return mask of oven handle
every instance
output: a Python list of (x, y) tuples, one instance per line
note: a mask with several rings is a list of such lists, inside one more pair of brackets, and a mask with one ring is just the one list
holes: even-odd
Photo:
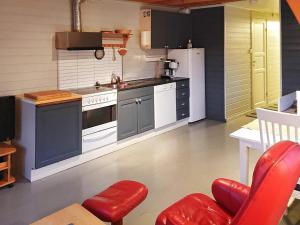
[(108, 137), (116, 133), (116, 131), (113, 131), (109, 133), (100, 137), (92, 138), (90, 138), (82, 137), (83, 142), (93, 142), (94, 141), (103, 139)]
[(87, 106), (83, 106), (82, 108), (82, 112), (83, 112), (96, 109), (105, 107), (109, 106), (113, 106), (117, 104), (117, 101), (109, 101), (111, 102), (96, 104)]

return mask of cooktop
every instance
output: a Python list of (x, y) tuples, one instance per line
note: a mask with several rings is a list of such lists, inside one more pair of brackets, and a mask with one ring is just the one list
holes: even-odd
[(82, 88), (69, 90), (72, 92), (76, 94), (83, 95), (87, 95), (97, 93), (105, 92), (114, 90), (113, 88), (105, 87), (102, 86), (98, 87), (94, 87)]

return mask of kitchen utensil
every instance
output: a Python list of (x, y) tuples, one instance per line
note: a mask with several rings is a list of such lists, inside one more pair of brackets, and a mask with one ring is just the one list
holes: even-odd
[(128, 50), (125, 48), (120, 48), (119, 47), (118, 52), (121, 56), (125, 56), (126, 55)]
[(116, 61), (116, 56), (115, 47), (112, 47), (113, 51), (112, 61)]
[(94, 55), (97, 60), (100, 60), (104, 58), (105, 54), (104, 48), (103, 50), (95, 50)]

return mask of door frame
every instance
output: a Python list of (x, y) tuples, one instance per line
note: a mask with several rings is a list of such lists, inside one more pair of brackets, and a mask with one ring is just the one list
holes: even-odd
[(254, 52), (253, 48), (254, 32), (254, 22), (260, 20), (260, 21), (264, 21), (266, 26), (265, 27), (264, 33), (265, 51), (265, 60), (264, 58), (265, 64), (265, 97), (266, 106), (268, 103), (268, 86), (267, 88), (268, 80), (268, 73), (267, 56), (268, 58), (267, 43), (268, 39), (267, 38), (267, 24), (268, 20), (264, 14), (264, 16), (259, 13), (255, 12), (252, 12), (251, 15), (251, 66), (251, 106), (252, 110), (256, 108), (254, 107), (253, 88), (253, 77), (254, 73), (253, 66), (253, 60)]

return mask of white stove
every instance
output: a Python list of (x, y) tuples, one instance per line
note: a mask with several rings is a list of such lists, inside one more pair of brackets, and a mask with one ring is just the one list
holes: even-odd
[(117, 142), (117, 123), (116, 116), (117, 94), (117, 90), (105, 87), (101, 87), (97, 88), (94, 87), (90, 88), (86, 88), (74, 90), (71, 91), (82, 96), (82, 152), (85, 153), (89, 151), (94, 150), (113, 143)]

